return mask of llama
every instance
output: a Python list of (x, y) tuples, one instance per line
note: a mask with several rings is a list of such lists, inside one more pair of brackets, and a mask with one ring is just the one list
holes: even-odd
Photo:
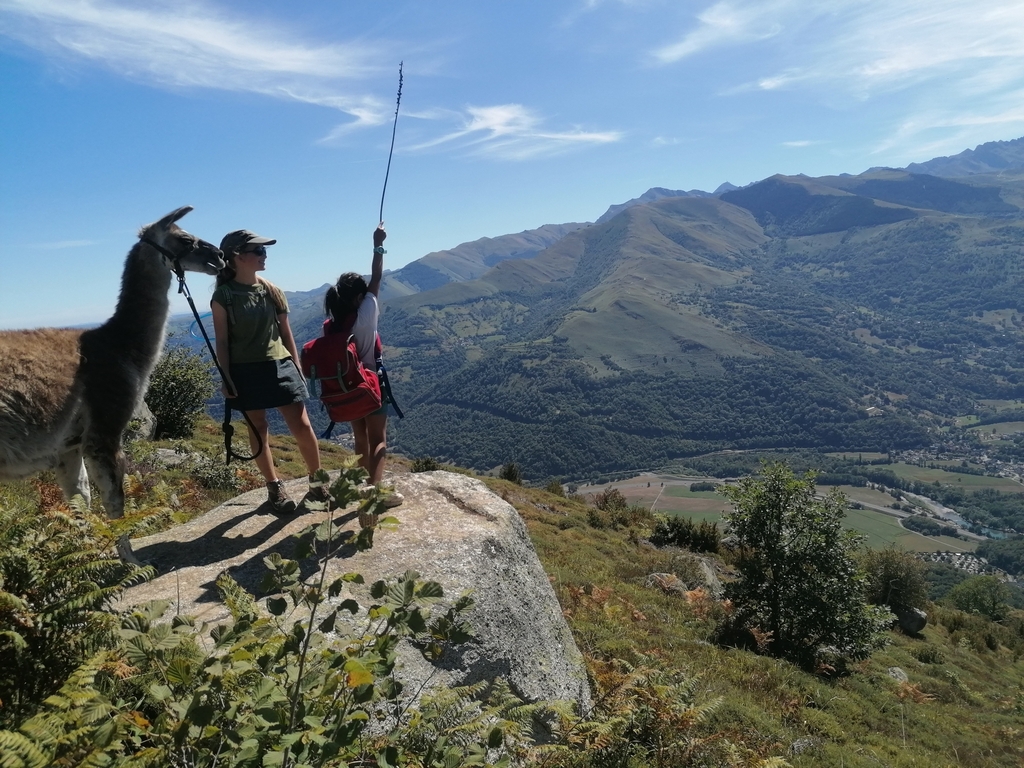
[[(118, 304), (112, 317), (103, 325), (92, 330), (49, 329), (0, 331), (0, 481), (21, 478), (43, 469), (53, 469), (66, 499), (80, 494), (88, 505), (91, 501), (89, 477), (98, 485), (107, 515), (111, 519), (123, 516), (125, 460), (122, 448), (122, 434), (147, 387), (149, 376), (162, 351), (170, 302), (168, 296), (173, 271), (187, 270), (213, 275), (225, 266), (219, 249), (179, 228), (175, 223), (193, 208), (185, 205), (139, 231), (139, 239), (126, 258)], [(137, 563), (126, 535), (122, 536), (116, 547), (121, 559)]]

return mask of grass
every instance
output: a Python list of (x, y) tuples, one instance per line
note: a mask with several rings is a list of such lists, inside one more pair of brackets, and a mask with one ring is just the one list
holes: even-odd
[(989, 439), (1017, 433), (1024, 432), (1024, 421), (1014, 421), (1012, 422), (1002, 422), (994, 424), (971, 427), (969, 431), (975, 432), (984, 439)]
[[(1004, 648), (980, 654), (964, 645), (958, 635), (930, 624), (918, 640), (891, 633), (891, 645), (855, 667), (849, 675), (831, 680), (813, 676), (785, 662), (709, 644), (714, 623), (701, 606), (644, 586), (645, 575), (654, 572), (682, 572), (687, 553), (644, 546), (628, 531), (597, 530), (587, 526), (585, 506), (499, 481), (487, 482), (520, 510), (582, 652), (592, 661), (617, 656), (636, 660), (644, 653), (654, 657), (661, 666), (685, 671), (691, 677), (701, 702), (721, 698), (721, 705), (700, 732), (705, 738), (728, 737), (749, 750), (746, 765), (771, 756), (783, 757), (795, 768), (817, 766), (931, 768), (950, 765), (989, 767), (1019, 765), (1024, 758), (1021, 719), (1024, 714), (1024, 659)], [(810, 739), (815, 747), (793, 756), (788, 747), (799, 739)], [(897, 665), (911, 678), (908, 684), (898, 684), (886, 671)], [(864, 514), (864, 526), (881, 526), (881, 522)], [(938, 663), (920, 663), (918, 656), (939, 659)]]
[[(782, 661), (711, 643), (723, 607), (717, 603), (688, 600), (644, 585), (648, 573), (692, 574), (695, 568), (691, 553), (670, 548), (658, 549), (644, 543), (645, 529), (621, 530), (591, 528), (585, 504), (493, 478), (482, 479), (519, 511), (591, 672), (600, 680), (602, 665), (612, 657), (682, 673), (691, 683), (695, 705), (718, 703), (707, 719), (689, 721), (673, 716), (694, 742), (710, 746), (729, 742), (736, 757), (732, 764), (754, 765), (770, 757), (783, 757), (795, 768), (816, 766), (930, 768), (952, 764), (988, 768), (1021, 764), (1024, 754), (1021, 723), (1024, 716), (1024, 657), (1005, 648), (975, 651), (964, 634), (931, 623), (917, 640), (892, 632), (890, 646), (853, 667), (850, 674), (830, 679), (812, 675)], [(305, 472), (290, 436), (272, 437), (282, 476), (299, 476)], [(35, 494), (40, 502), (52, 500), (55, 488), (44, 483), (5, 483), (0, 498), (13, 493)], [(215, 452), (220, 448), (218, 426), (202, 424), (190, 446)], [(674, 503), (720, 503), (713, 494), (663, 495)], [(879, 518), (859, 509), (859, 525), (873, 527), (879, 540), (888, 535)], [(341, 448), (323, 445), (324, 464), (329, 467), (348, 453)], [(909, 684), (897, 684), (886, 671), (896, 665), (910, 676)], [(790, 744), (808, 738), (813, 746), (802, 754), (791, 755)], [(173, 487), (181, 487), (185, 480), (165, 471), (159, 477)], [(712, 561), (726, 580), (732, 572), (726, 561)], [(403, 471), (409, 464), (397, 457), (390, 466)]]

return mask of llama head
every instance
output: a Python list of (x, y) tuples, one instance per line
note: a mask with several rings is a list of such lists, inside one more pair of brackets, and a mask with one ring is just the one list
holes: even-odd
[(139, 239), (157, 248), (169, 269), (173, 269), (175, 260), (184, 270), (216, 275), (225, 265), (222, 253), (216, 246), (189, 233), (175, 223), (192, 210), (192, 206), (183, 206), (153, 223), (142, 228), (139, 233)]

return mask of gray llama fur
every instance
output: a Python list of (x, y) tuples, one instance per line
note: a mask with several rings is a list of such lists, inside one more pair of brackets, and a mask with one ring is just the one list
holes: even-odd
[[(90, 503), (90, 476), (99, 488), (108, 517), (120, 518), (124, 511), (123, 477), (126, 469), (121, 437), (147, 386), (150, 375), (162, 351), (170, 305), (168, 293), (172, 280), (171, 259), (140, 239), (147, 238), (177, 256), (183, 269), (214, 275), (225, 265), (218, 248), (181, 229), (174, 223), (193, 209), (188, 205), (143, 228), (126, 259), (119, 299), (113, 316), (101, 326), (92, 330), (56, 329), (0, 332), (0, 479), (17, 479), (51, 467), (67, 499), (79, 494)], [(117, 546), (122, 557), (134, 559), (126, 538)]]

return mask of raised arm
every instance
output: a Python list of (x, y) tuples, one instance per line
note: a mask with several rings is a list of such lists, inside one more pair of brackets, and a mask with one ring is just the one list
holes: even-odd
[(387, 236), (383, 222), (381, 222), (373, 233), (374, 250), (371, 265), (371, 276), (367, 290), (375, 296), (379, 295), (379, 290), (383, 272), (383, 243)]

